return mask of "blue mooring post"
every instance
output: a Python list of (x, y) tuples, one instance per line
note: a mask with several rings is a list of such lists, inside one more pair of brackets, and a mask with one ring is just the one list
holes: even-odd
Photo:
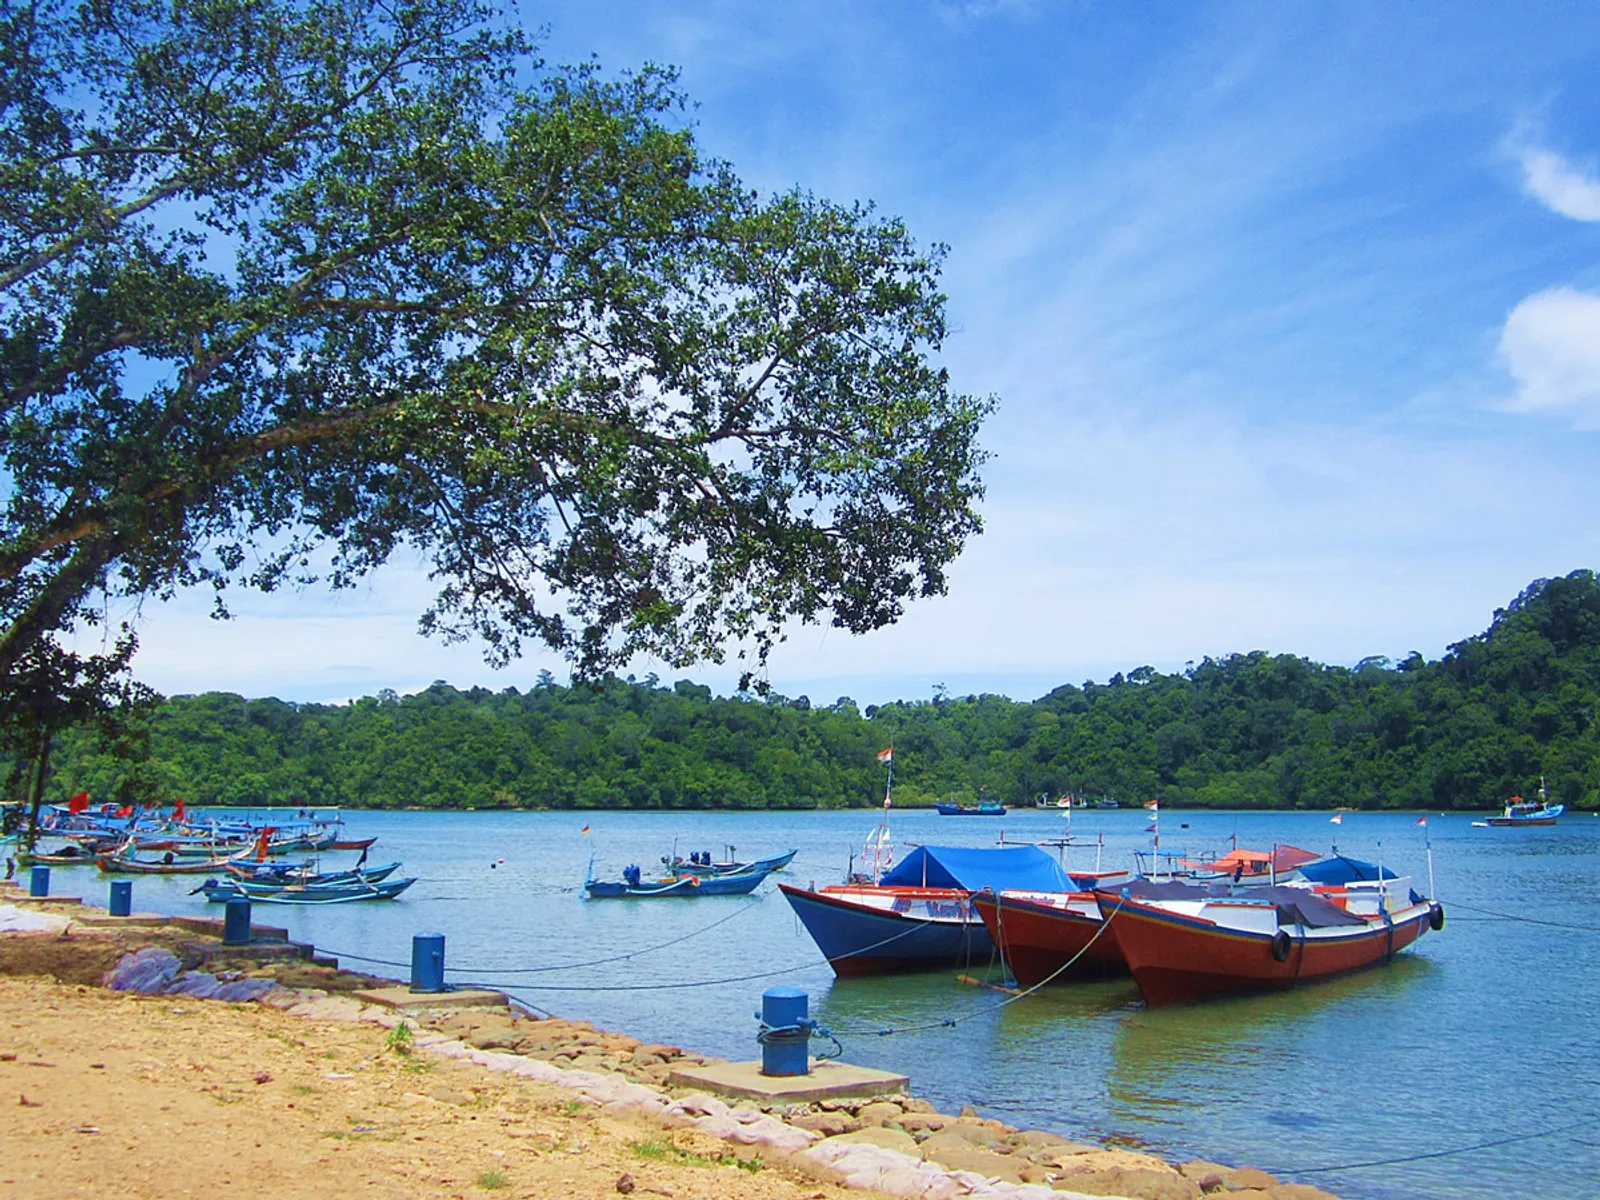
[(438, 933), (413, 935), (412, 969), (410, 991), (415, 992), (429, 993), (445, 991), (444, 968), (445, 936)]
[(227, 901), (224, 915), (223, 944), (231, 946), (238, 945), (248, 945), (251, 940), (251, 902), (246, 898), (234, 898)]
[(758, 1015), (763, 1027), (757, 1039), (761, 1042), (763, 1057), (761, 1073), (765, 1076), (789, 1077), (809, 1074), (809, 1036), (813, 1023), (808, 1020), (808, 993), (803, 989), (781, 986), (764, 991), (762, 1012)]
[(37, 865), (31, 868), (29, 892), (30, 897), (47, 897), (49, 893), (50, 870), (49, 866)]
[(131, 914), (131, 902), (132, 880), (117, 880), (110, 883), (110, 892), (108, 908), (109, 916), (126, 917)]

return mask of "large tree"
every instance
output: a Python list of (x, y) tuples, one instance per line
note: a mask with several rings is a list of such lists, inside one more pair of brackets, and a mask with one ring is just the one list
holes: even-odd
[(696, 148), (672, 74), (653, 68), (610, 80), (592, 68), (550, 69), (479, 0), (32, 0), (0, 0), (0, 505), (0, 686), (8, 688), (29, 656), (117, 596), (165, 595), (190, 585), (273, 587), (325, 580), (346, 586), (406, 544), (428, 555), (440, 592), (421, 625), (446, 637), (480, 636), (496, 662), (535, 639), (594, 673), (645, 651), (680, 665), (742, 643), (760, 660), (795, 617), (863, 632), (895, 620), (907, 599), (944, 589), (944, 569), (978, 527), (977, 431), (990, 402), (954, 393), (933, 359), (946, 332), (936, 250), (920, 251), (899, 222), (797, 191), (762, 198)]

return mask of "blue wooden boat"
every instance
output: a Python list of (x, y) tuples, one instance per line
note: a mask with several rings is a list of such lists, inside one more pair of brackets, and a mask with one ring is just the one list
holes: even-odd
[(672, 858), (663, 857), (662, 861), (673, 874), (689, 874), (701, 876), (739, 874), (755, 870), (778, 871), (789, 865), (798, 851), (794, 849), (764, 858), (742, 862), (731, 859), (733, 847), (728, 847), (729, 859), (713, 862), (709, 851), (691, 853), (687, 859), (680, 856)]
[(1005, 816), (1007, 811), (1005, 806), (996, 802), (984, 802), (974, 805), (942, 803), (935, 804), (936, 811), (941, 815), (966, 816)]
[(654, 880), (644, 880), (640, 867), (631, 865), (623, 870), (621, 881), (588, 879), (583, 886), (589, 898), (659, 898), (670, 897), (689, 898), (712, 895), (741, 895), (750, 893), (770, 875), (773, 868), (758, 868), (736, 873), (712, 875), (677, 874)]
[(310, 869), (310, 862), (299, 865), (243, 862), (228, 862), (226, 868), (232, 878), (254, 883), (280, 885), (322, 886), (363, 881), (378, 882), (388, 878), (402, 865), (399, 861), (372, 867), (364, 867), (335, 872), (316, 872)]
[(390, 879), (379, 882), (363, 881), (306, 886), (298, 885), (269, 885), (234, 879), (228, 880), (208, 879), (201, 889), (209, 902), (220, 903), (243, 896), (253, 903), (288, 904), (333, 904), (372, 900), (394, 899), (415, 882), (415, 878)]

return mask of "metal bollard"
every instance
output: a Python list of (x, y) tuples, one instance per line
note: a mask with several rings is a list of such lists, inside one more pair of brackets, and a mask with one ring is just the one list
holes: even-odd
[(227, 900), (225, 907), (222, 943), (229, 946), (248, 945), (251, 941), (251, 903), (248, 898), (238, 897)]
[(445, 991), (444, 970), (445, 936), (438, 933), (414, 934), (410, 991), (414, 992), (431, 993)]
[(131, 915), (131, 902), (132, 880), (117, 880), (110, 883), (110, 892), (108, 910), (110, 916), (125, 917)]
[(39, 898), (49, 896), (50, 867), (42, 865), (36, 865), (31, 868), (29, 891), (29, 896)]
[(761, 1074), (765, 1076), (790, 1077), (809, 1074), (809, 1037), (816, 1023), (808, 1019), (808, 993), (802, 989), (781, 986), (770, 988), (763, 993), (763, 1008), (758, 1017), (762, 1024), (758, 1039), (762, 1046), (763, 1057)]

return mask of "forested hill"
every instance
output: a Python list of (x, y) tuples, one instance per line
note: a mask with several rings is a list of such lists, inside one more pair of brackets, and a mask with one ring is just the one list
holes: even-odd
[(98, 800), (144, 792), (197, 804), (299, 803), (371, 807), (860, 807), (881, 802), (885, 773), (875, 753), (893, 743), (897, 805), (988, 793), (1013, 805), (1072, 792), (1183, 806), (1485, 808), (1533, 791), (1544, 774), (1555, 799), (1586, 808), (1600, 803), (1600, 584), (1585, 570), (1529, 586), (1479, 635), (1453, 645), (1440, 661), (1371, 659), (1349, 669), (1259, 652), (1206, 661), (1175, 676), (1142, 668), (1103, 684), (1064, 685), (1030, 704), (992, 695), (897, 703), (862, 711), (847, 697), (825, 706), (779, 696), (719, 698), (699, 684), (610, 679), (601, 688), (560, 687), (546, 673), (530, 691), (459, 691), (441, 682), (412, 697), (388, 693), (337, 707), (215, 694), (170, 698), (153, 718), (149, 762), (130, 765), (81, 732), (57, 747), (51, 795), (87, 788)]

